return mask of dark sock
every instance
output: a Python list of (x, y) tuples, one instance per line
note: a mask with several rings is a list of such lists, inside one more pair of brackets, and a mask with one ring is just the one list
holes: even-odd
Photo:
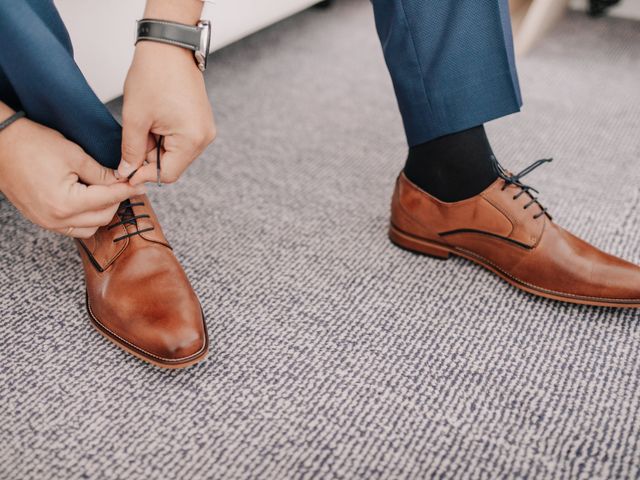
[(425, 191), (442, 201), (452, 202), (461, 200), (475, 196), (487, 188), (498, 176), (491, 158), (493, 153), (482, 124), (481, 125), (464, 131), (444, 136), (410, 148), (404, 172), (408, 179)]

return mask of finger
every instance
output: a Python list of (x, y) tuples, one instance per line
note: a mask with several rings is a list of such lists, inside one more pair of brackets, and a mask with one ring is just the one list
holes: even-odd
[(118, 173), (121, 177), (126, 178), (133, 172), (142, 165), (153, 139), (150, 133), (151, 122), (138, 114), (132, 115), (124, 112), (123, 116), (122, 159), (118, 168)]
[[(157, 142), (153, 150), (147, 153), (147, 156), (145, 162), (142, 167), (134, 172), (134, 173), (129, 179), (129, 183), (132, 185), (137, 185), (149, 182), (156, 182), (158, 178), (157, 167)], [(166, 151), (161, 147), (161, 156)]]
[[(192, 162), (184, 160), (182, 155), (177, 155), (172, 152), (165, 152), (161, 158), (161, 173), (160, 178), (162, 183), (169, 184), (176, 182), (187, 167)], [(130, 185), (138, 185), (147, 182), (156, 182), (158, 177), (157, 164), (155, 161), (152, 163), (146, 164), (136, 171), (130, 180)]]
[(141, 185), (148, 182), (153, 182), (154, 184), (157, 180), (157, 165), (155, 161), (153, 163), (149, 163), (144, 165), (139, 169), (135, 173), (130, 179), (129, 183), (134, 186)]
[(88, 228), (66, 227), (68, 228), (55, 229), (55, 231), (69, 237), (86, 239), (94, 235), (97, 230), (97, 227)]
[(111, 222), (119, 207), (119, 203), (103, 209), (85, 212), (75, 215), (65, 220), (65, 224), (74, 227), (99, 227), (108, 225)]
[(175, 151), (168, 151), (161, 156), (161, 163), (162, 167), (161, 172), (161, 181), (168, 184), (176, 182), (196, 157), (196, 155), (190, 156), (184, 153)]
[(132, 197), (143, 194), (147, 191), (144, 186), (133, 186), (128, 183), (118, 183), (111, 185), (92, 185), (86, 186), (76, 182), (72, 190), (71, 197), (71, 204), (75, 207), (75, 211), (80, 213), (85, 212), (104, 209), (120, 203)]
[(88, 155), (83, 155), (82, 159), (79, 162), (75, 172), (83, 183), (90, 185), (110, 185), (119, 182), (120, 180), (116, 174), (116, 171), (102, 165)]
[[(149, 142), (147, 155), (142, 165), (151, 162), (156, 162), (157, 156), (156, 149), (157, 141), (151, 133), (149, 137)], [(126, 177), (123, 177), (124, 181), (129, 181), (137, 172), (140, 167), (139, 167), (132, 170), (130, 174)], [(116, 169), (116, 176), (120, 178), (120, 176)]]

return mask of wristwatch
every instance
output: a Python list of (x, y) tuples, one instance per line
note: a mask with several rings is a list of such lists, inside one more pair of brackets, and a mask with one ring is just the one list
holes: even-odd
[(200, 20), (195, 26), (155, 19), (142, 19), (137, 21), (135, 44), (141, 41), (152, 41), (169, 44), (192, 50), (198, 67), (202, 72), (206, 69), (211, 37), (211, 24), (209, 20)]

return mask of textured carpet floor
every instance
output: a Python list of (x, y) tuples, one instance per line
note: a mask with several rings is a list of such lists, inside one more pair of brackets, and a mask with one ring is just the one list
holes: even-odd
[[(219, 139), (177, 185), (150, 192), (157, 212), (203, 303), (213, 341), (209, 360), (181, 373), (159, 371), (128, 356), (95, 333), (86, 316), (80, 262), (71, 242), (28, 225), (6, 200), (0, 201), (0, 346), (0, 479), (333, 478), (337, 479), (446, 478), (610, 478), (640, 476), (640, 312), (563, 305), (523, 294), (464, 260), (437, 261), (395, 249), (386, 238), (388, 204), (394, 178), (404, 159), (404, 138), (391, 87), (381, 56), (368, 1), (350, 0), (328, 10), (310, 10), (215, 54), (207, 78), (220, 129)], [(526, 104), (523, 113), (491, 124), (490, 133), (500, 159), (515, 170), (547, 154), (557, 161), (530, 175), (557, 221), (604, 249), (640, 263), (640, 142), (640, 24), (612, 19), (593, 21), (573, 14), (519, 67)]]

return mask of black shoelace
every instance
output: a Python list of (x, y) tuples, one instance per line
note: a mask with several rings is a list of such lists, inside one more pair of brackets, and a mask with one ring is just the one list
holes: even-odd
[(120, 221), (108, 226), (108, 230), (121, 225), (135, 225), (136, 230), (116, 238), (112, 241), (115, 243), (130, 237), (154, 230), (154, 227), (150, 227), (142, 229), (138, 229), (137, 219), (148, 218), (151, 217), (147, 214), (134, 215), (132, 207), (140, 206), (144, 206), (144, 202), (132, 202), (129, 200), (121, 203), (117, 213), (121, 219)]
[(511, 185), (514, 185), (520, 189), (520, 191), (512, 197), (516, 200), (526, 193), (532, 199), (522, 208), (527, 209), (536, 203), (539, 207), (541, 211), (532, 217), (536, 219), (545, 214), (552, 221), (552, 216), (547, 212), (547, 208), (543, 207), (538, 200), (538, 198), (531, 193), (539, 194), (538, 190), (521, 182), (521, 178), (527, 175), (540, 166), (553, 160), (552, 158), (542, 159), (538, 160), (515, 175), (509, 174), (500, 164), (494, 156), (491, 157), (498, 174), (505, 182), (501, 190), (503, 191)]

